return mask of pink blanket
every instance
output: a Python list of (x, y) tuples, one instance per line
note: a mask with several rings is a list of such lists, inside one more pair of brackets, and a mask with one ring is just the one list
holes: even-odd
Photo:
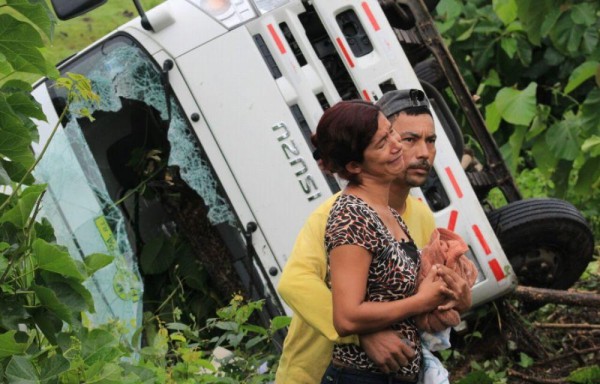
[[(442, 228), (437, 228), (433, 233), (429, 243), (422, 251), (421, 268), (419, 275), (418, 282), (419, 284), (427, 275), (434, 264), (443, 264), (458, 273), (468, 283), (469, 287), (473, 286), (477, 277), (477, 270), (474, 264), (465, 256), (468, 246), (460, 236), (449, 230)], [(431, 312), (422, 314), (415, 317), (416, 324), (419, 329), (429, 332), (439, 332), (449, 327), (458, 325), (460, 322), (460, 315), (457, 310), (451, 309), (443, 311), (437, 309)]]

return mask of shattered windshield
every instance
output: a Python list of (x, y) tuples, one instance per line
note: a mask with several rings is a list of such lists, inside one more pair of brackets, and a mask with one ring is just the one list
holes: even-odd
[[(68, 247), (72, 255), (82, 257), (97, 252), (115, 255), (115, 262), (96, 273), (88, 286), (96, 301), (96, 312), (89, 321), (100, 324), (112, 319), (121, 319), (132, 331), (141, 326), (144, 289), (139, 269), (140, 255), (146, 255), (146, 264), (142, 259), (142, 268), (155, 275), (166, 270), (167, 266), (156, 264), (171, 256), (152, 257), (146, 246), (150, 243), (155, 244), (157, 238), (166, 239), (181, 249), (179, 240), (174, 240), (177, 227), (190, 227), (178, 201), (184, 194), (200, 196), (195, 206), (203, 206), (202, 215), (211, 226), (238, 231), (236, 219), (215, 175), (174, 96), (167, 102), (164, 84), (160, 70), (150, 57), (127, 36), (121, 35), (104, 42), (67, 67), (66, 71), (83, 74), (91, 80), (94, 91), (100, 95), (99, 105), (73, 105), (73, 111), (86, 106), (94, 117), (94, 123), (71, 114), (57, 133), (36, 170), (37, 181), (49, 184), (43, 203), (43, 215), (54, 225), (58, 242)], [(59, 112), (65, 105), (65, 95), (50, 87), (55, 106)], [(223, 252), (220, 247), (213, 252)], [(202, 244), (196, 248), (207, 248)]]

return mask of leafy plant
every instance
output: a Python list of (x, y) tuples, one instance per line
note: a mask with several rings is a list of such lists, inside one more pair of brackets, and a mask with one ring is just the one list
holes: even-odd
[[(533, 168), (545, 187), (544, 192), (551, 196), (568, 199), (578, 206), (592, 222), (599, 212), (585, 208), (598, 206), (598, 193), (589, 194), (600, 185), (600, 46), (599, 2), (584, 0), (550, 0), (546, 1), (524, 0), (478, 0), (472, 1), (442, 0), (436, 9), (438, 25), (470, 89), (480, 97), (480, 106), (485, 115), (486, 123), (496, 139), (507, 162), (517, 174), (530, 172)], [(525, 186), (536, 185), (528, 175), (524, 177)]]

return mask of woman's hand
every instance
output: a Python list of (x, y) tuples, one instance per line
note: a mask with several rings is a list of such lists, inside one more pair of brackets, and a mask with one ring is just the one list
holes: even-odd
[(454, 293), (454, 298), (445, 303), (437, 308), (442, 311), (451, 309), (455, 309), (459, 312), (463, 312), (471, 307), (472, 299), (471, 290), (467, 283), (468, 282), (455, 271), (443, 265), (439, 265), (438, 274), (446, 283), (449, 289), (451, 289)]
[(453, 290), (449, 288), (447, 283), (441, 276), (443, 273), (440, 265), (434, 265), (425, 278), (420, 284), (416, 296), (417, 294), (422, 302), (422, 312), (429, 312), (444, 304), (447, 304), (451, 300), (458, 300), (456, 293)]

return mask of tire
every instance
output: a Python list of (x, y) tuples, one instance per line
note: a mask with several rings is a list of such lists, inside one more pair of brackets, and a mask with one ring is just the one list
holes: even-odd
[(488, 218), (521, 284), (536, 287), (556, 289), (567, 289), (577, 281), (593, 257), (594, 243), (593, 234), (589, 225), (579, 211), (571, 204), (563, 200), (536, 198), (513, 202), (488, 214)]

